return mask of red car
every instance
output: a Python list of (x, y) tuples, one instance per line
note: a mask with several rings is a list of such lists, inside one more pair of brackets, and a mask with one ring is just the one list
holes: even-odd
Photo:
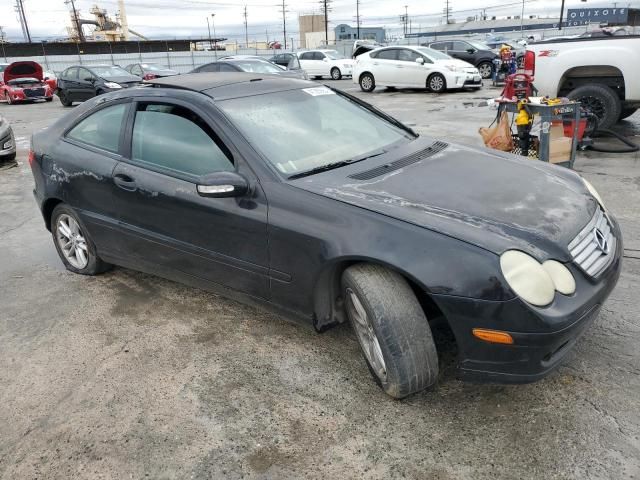
[(41, 100), (52, 101), (53, 97), (53, 90), (44, 79), (43, 72), (41, 65), (32, 61), (13, 62), (5, 68), (3, 72), (3, 78), (0, 84), (0, 100), (5, 100), (10, 104), (18, 102)]

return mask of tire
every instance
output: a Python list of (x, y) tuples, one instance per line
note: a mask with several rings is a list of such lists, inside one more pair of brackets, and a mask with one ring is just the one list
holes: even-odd
[(5, 96), (8, 105), (12, 105), (14, 102), (11, 97), (7, 92), (6, 94), (6, 98)]
[(488, 79), (492, 78), (493, 74), (493, 64), (490, 62), (480, 62), (482, 63), (478, 64), (476, 68), (477, 68), (480, 74), (483, 79)]
[(320, 80), (324, 77), (320, 76), (317, 76), (317, 75), (313, 77), (315, 80)]
[(371, 73), (365, 73), (360, 76), (359, 83), (361, 90), (365, 92), (369, 93), (374, 91), (376, 87), (375, 78)]
[[(74, 211), (67, 204), (59, 204), (53, 209), (51, 220), (51, 231), (55, 247), (66, 269), (74, 273), (85, 275), (95, 275), (109, 270), (112, 266), (104, 261), (97, 255), (95, 245), (89, 236), (85, 228)], [(63, 243), (72, 244), (69, 250), (74, 250), (70, 254), (63, 252)], [(72, 226), (75, 222), (75, 228)], [(78, 253), (81, 250), (82, 254)]]
[(427, 87), (431, 92), (436, 93), (441, 93), (446, 91), (447, 87), (445, 78), (442, 74), (438, 73), (433, 73), (427, 80)]
[(335, 67), (333, 67), (330, 72), (332, 80), (341, 80), (342, 78), (342, 74), (339, 68)]
[(619, 117), (619, 121), (627, 118), (633, 115), (638, 109), (637, 107), (623, 107), (621, 113)]
[(598, 119), (598, 128), (607, 129), (611, 127), (617, 122), (620, 117), (622, 109), (621, 101), (614, 91), (607, 86), (595, 83), (597, 84), (581, 86), (571, 91), (567, 96), (569, 99), (579, 101), (585, 109), (596, 115)]
[(73, 102), (69, 100), (67, 94), (62, 90), (58, 90), (57, 94), (61, 103), (64, 107), (71, 107)]
[(378, 385), (391, 397), (399, 399), (427, 388), (435, 383), (438, 375), (438, 356), (430, 327), (424, 312), (410, 286), (401, 275), (380, 266), (362, 263), (351, 266), (343, 273), (342, 284), (346, 311), (359, 343), (368, 367)]

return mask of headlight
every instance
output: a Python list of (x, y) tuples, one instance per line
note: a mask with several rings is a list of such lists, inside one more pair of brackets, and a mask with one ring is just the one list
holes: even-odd
[(597, 201), (599, 203), (603, 210), (606, 210), (603, 202), (600, 196), (597, 191), (590, 182), (589, 183), (586, 179), (582, 178), (584, 183), (588, 190), (591, 194)]
[(576, 285), (574, 277), (566, 266), (559, 262), (554, 260), (547, 260), (542, 265), (543, 269), (548, 273), (552, 280), (557, 291), (562, 294), (567, 295), (572, 295), (576, 290)]
[(542, 307), (548, 305), (552, 302), (555, 295), (555, 287), (551, 277), (539, 262), (532, 257), (520, 251), (511, 250), (502, 254), (500, 258), (500, 263), (502, 272), (507, 282), (511, 288), (520, 298), (533, 305)]
[(113, 89), (118, 89), (123, 87), (117, 83), (113, 82), (105, 82), (104, 85), (105, 87)]

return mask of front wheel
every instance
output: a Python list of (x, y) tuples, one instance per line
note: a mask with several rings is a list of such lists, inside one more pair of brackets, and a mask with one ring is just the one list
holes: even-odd
[(61, 103), (64, 107), (68, 107), (72, 106), (72, 101), (70, 101), (66, 92), (62, 90), (58, 90), (57, 94)]
[(96, 247), (74, 211), (68, 205), (60, 204), (53, 209), (51, 220), (51, 230), (55, 247), (65, 267), (72, 272), (85, 275), (95, 275), (109, 269), (111, 265), (103, 261), (97, 254)]
[(478, 65), (477, 68), (480, 74), (483, 79), (487, 79), (492, 78), (493, 72), (493, 67), (492, 63), (488, 62), (483, 62)]
[(348, 268), (341, 277), (346, 311), (359, 343), (368, 367), (380, 387), (390, 396), (399, 399), (422, 390), (434, 384), (438, 375), (438, 360), (436, 348), (429, 324), (422, 308), (408, 283), (401, 275), (380, 266), (368, 264), (357, 264)]
[(364, 73), (366, 74), (361, 75), (359, 82), (362, 91), (367, 92), (372, 92), (374, 91), (376, 87), (375, 80), (372, 74), (368, 73)]
[(341, 80), (342, 78), (342, 74), (339, 68), (335, 67), (331, 69), (331, 78), (334, 80)]
[(446, 84), (446, 79), (442, 74), (436, 73), (429, 77), (427, 82), (427, 86), (431, 92), (436, 93), (441, 93), (445, 91), (447, 87)]

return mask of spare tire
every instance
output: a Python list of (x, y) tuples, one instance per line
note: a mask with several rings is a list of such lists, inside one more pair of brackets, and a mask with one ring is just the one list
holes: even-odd
[(580, 86), (573, 90), (567, 95), (569, 99), (579, 101), (585, 109), (594, 114), (598, 119), (598, 128), (607, 129), (611, 127), (618, 122), (621, 114), (622, 108), (621, 100), (613, 90), (605, 85), (599, 84)]

